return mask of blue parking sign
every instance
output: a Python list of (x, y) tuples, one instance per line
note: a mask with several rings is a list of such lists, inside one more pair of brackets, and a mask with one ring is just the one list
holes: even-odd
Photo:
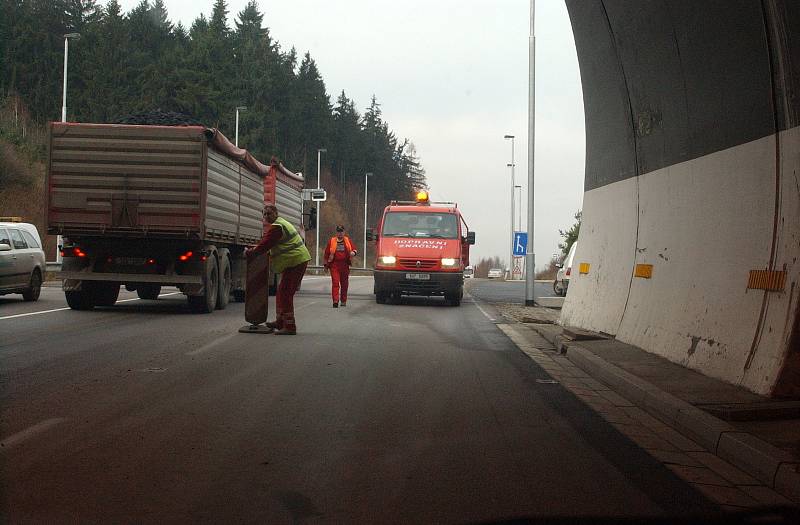
[(528, 236), (527, 232), (514, 232), (514, 237), (513, 256), (524, 256), (526, 253), (526, 251)]

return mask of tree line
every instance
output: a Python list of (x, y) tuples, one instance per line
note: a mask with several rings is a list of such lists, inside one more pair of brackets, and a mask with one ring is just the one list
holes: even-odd
[(425, 173), (411, 141), (397, 137), (384, 119), (375, 95), (362, 114), (343, 90), (333, 104), (311, 53), (299, 57), (295, 47), (286, 49), (273, 39), (255, 0), (250, 1), (229, 27), (227, 0), (215, 0), (210, 16), (201, 15), (188, 27), (171, 22), (163, 0), (143, 0), (127, 14), (116, 0), (100, 5), (94, 0), (0, 0), (0, 98), (21, 97), (35, 121), (60, 120), (64, 34), (80, 33), (79, 41), (70, 41), (68, 77), (68, 121), (107, 123), (134, 113), (158, 109), (183, 113), (234, 138), (236, 106), (248, 107), (240, 115), (239, 142), (265, 163), (274, 155), (293, 171), (302, 171), (315, 184), (317, 148), (327, 148), (323, 159), (334, 194), (363, 192), (364, 173), (371, 172), (370, 189), (385, 199), (409, 197), (415, 189), (426, 186)]

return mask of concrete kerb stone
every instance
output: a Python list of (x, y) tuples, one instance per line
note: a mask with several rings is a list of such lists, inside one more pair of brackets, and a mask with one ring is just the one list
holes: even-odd
[(785, 496), (795, 502), (800, 502), (800, 463), (782, 463), (779, 467), (775, 477), (774, 489), (779, 493)]
[(791, 455), (748, 433), (738, 432), (729, 424), (703, 411), (606, 361), (589, 350), (562, 339), (556, 326), (546, 330), (535, 329), (558, 348), (561, 342), (565, 348), (567, 358), (595, 378), (599, 379), (636, 404), (687, 436), (695, 440), (704, 447), (793, 501), (800, 502), (800, 465)]
[(775, 447), (748, 433), (732, 431), (723, 433), (720, 437), (717, 451), (717, 455), (757, 478), (768, 486), (776, 488), (775, 481), (781, 464), (791, 463), (794, 458), (786, 452)]

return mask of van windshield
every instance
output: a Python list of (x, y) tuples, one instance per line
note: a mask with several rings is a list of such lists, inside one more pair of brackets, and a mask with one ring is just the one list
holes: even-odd
[(387, 237), (437, 238), (448, 239), (458, 239), (458, 222), (455, 214), (447, 213), (392, 212), (391, 212), (385, 216), (382, 234)]

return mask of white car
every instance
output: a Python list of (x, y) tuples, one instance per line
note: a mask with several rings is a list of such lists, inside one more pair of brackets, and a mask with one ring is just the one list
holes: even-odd
[(7, 222), (0, 222), (0, 295), (15, 293), (21, 293), (25, 301), (36, 301), (39, 297), (44, 274), (46, 268), (45, 257), (40, 237), (35, 226), (27, 223)]
[(487, 277), (491, 279), (496, 278), (502, 278), (503, 276), (503, 270), (498, 268), (491, 268), (493, 269), (489, 269)]
[(463, 275), (464, 279), (474, 278), (474, 270), (472, 266), (466, 266), (463, 271)]
[(566, 296), (572, 271), (574, 257), (577, 246), (577, 240), (572, 244), (568, 253), (558, 271), (553, 285), (554, 293), (560, 296)]

